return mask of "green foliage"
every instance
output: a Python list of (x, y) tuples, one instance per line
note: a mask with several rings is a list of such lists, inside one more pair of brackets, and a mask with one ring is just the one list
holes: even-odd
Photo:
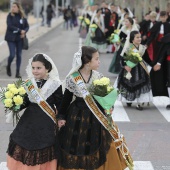
[(89, 90), (92, 95), (94, 95), (95, 93), (95, 95), (103, 97), (107, 95), (108, 94), (107, 87), (109, 85), (99, 85), (95, 86), (97, 85), (92, 85)]
[(130, 61), (136, 64), (139, 63), (139, 59), (135, 56), (131, 54), (130, 55), (126, 55), (124, 58), (126, 59), (124, 60)]

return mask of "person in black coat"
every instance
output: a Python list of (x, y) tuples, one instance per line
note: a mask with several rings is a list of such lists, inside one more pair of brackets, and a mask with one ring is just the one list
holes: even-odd
[(11, 64), (16, 54), (17, 59), (16, 62), (16, 78), (19, 78), (20, 76), (20, 70), (22, 51), (23, 43), (23, 39), (26, 35), (26, 33), (29, 29), (29, 25), (26, 18), (25, 19), (25, 15), (21, 6), (18, 2), (13, 2), (11, 10), (7, 17), (7, 28), (5, 36), (5, 41), (6, 39), (9, 48), (9, 52), (10, 54), (8, 58), (7, 71), (7, 75), (9, 76), (13, 75), (11, 73)]
[(161, 11), (160, 14), (160, 22), (158, 22), (155, 24), (154, 25), (151, 29), (150, 32), (150, 36), (148, 38), (146, 44), (148, 48), (150, 44), (154, 41), (155, 41), (154, 52), (156, 54), (158, 53), (161, 42), (160, 41), (162, 37), (169, 33), (170, 33), (170, 24), (167, 22), (168, 16), (166, 12), (167, 11)]
[(142, 40), (142, 44), (146, 44), (147, 40), (145, 39), (147, 39), (147, 35), (149, 30), (150, 22), (150, 17), (149, 13), (146, 13), (144, 18), (139, 24), (140, 28), (139, 32), (140, 30)]
[[(170, 97), (170, 33), (169, 33), (162, 38), (160, 42), (161, 42), (160, 48), (156, 58), (153, 64), (154, 65), (153, 69), (152, 69), (150, 74), (152, 87), (153, 96), (166, 96)], [(169, 110), (170, 110), (170, 104), (165, 107)]]
[(54, 13), (53, 9), (51, 4), (50, 3), (47, 7), (46, 11), (47, 15), (47, 23), (48, 27), (51, 27), (51, 21), (53, 17)]
[(167, 34), (168, 35), (170, 32), (170, 24), (167, 22), (168, 16), (166, 12), (167, 11), (161, 11), (160, 14), (160, 19), (161, 21), (156, 23), (152, 28), (150, 31), (150, 36), (146, 44), (148, 46), (154, 39), (155, 41), (155, 48), (154, 48), (156, 56), (153, 60), (152, 64), (153, 66), (153, 68), (150, 73), (151, 81), (153, 96), (168, 96), (168, 93), (166, 85), (167, 83), (167, 63), (163, 56), (165, 56), (165, 55), (167, 51), (164, 52), (165, 48), (164, 47), (164, 43), (163, 41)]

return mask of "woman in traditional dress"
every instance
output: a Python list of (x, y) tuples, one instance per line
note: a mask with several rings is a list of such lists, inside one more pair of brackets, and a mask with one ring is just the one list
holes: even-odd
[[(139, 110), (143, 110), (143, 107), (140, 105), (145, 102), (151, 102), (152, 100), (151, 84), (149, 75), (145, 62), (138, 63), (134, 68), (129, 68), (131, 67), (127, 66), (126, 61), (122, 55), (121, 62), (122, 68), (118, 76), (117, 82), (117, 86), (120, 91), (121, 91), (121, 95), (119, 96), (119, 100), (123, 102), (126, 102), (129, 107), (132, 103), (136, 103), (136, 109)], [(125, 49), (125, 51), (124, 55), (126, 56), (128, 51), (137, 52), (138, 52), (143, 59), (145, 61), (149, 64), (151, 65), (151, 60), (150, 60), (145, 46), (141, 44), (141, 34), (137, 31), (132, 31), (130, 34), (130, 42), (128, 46), (127, 44), (127, 49)], [(131, 79), (126, 77), (127, 72), (130, 72), (132, 76)]]
[[(84, 39), (85, 39), (89, 29), (90, 20), (91, 20), (91, 15), (89, 10), (89, 6), (86, 6), (83, 11), (81, 17), (82, 15), (82, 18), (80, 22), (79, 33), (80, 33), (80, 37)], [(89, 24), (86, 23), (86, 19), (87, 20), (89, 21)]]
[[(126, 156), (123, 157), (121, 153), (124, 153), (124, 149), (120, 153), (119, 146), (115, 147), (117, 143), (113, 139), (109, 133), (100, 122), (100, 119), (96, 117), (96, 112), (91, 105), (95, 105), (97, 110), (100, 112), (101, 116), (105, 115), (104, 109), (92, 98), (88, 90), (92, 84), (93, 81), (102, 77), (102, 74), (96, 71), (98, 69), (100, 61), (99, 60), (99, 54), (95, 48), (91, 47), (83, 46), (74, 56), (73, 65), (72, 69), (67, 76), (65, 80), (63, 85), (65, 90), (63, 100), (61, 106), (59, 110), (58, 119), (59, 119), (58, 124), (60, 129), (60, 133), (59, 137), (60, 141), (60, 154), (59, 165), (58, 170), (90, 170), (94, 169), (99, 170), (124, 170), (127, 166), (125, 162)], [(122, 140), (123, 144), (118, 143), (122, 146), (126, 145), (124, 142), (123, 138), (119, 140)], [(128, 155), (127, 161), (130, 161), (130, 155), (126, 154)], [(88, 96), (93, 100), (87, 100)], [(88, 101), (92, 101), (90, 105)], [(117, 135), (121, 138), (122, 136)]]
[(100, 52), (106, 52), (106, 45), (107, 47), (106, 39), (104, 31), (105, 30), (104, 21), (103, 15), (101, 15), (101, 9), (98, 9), (95, 15), (92, 19), (91, 23), (95, 24), (97, 25), (97, 29), (96, 29), (93, 37), (91, 37), (91, 42), (90, 46), (94, 47), (95, 48)]
[(18, 123), (16, 127), (10, 136), (10, 140), (7, 152), (8, 153), (7, 162), (7, 166), (9, 170), (56, 170), (57, 166), (57, 158), (58, 152), (56, 148), (58, 139), (56, 136), (57, 135), (56, 114), (56, 109), (58, 109), (62, 99), (62, 91), (61, 84), (58, 73), (57, 69), (51, 58), (44, 54), (37, 54), (32, 58), (30, 59), (26, 70), (28, 75), (28, 79), (25, 84), (25, 88), (27, 92), (27, 94), (24, 100), (24, 104), (22, 105), (21, 110), (26, 108)]
[(124, 45), (126, 41), (127, 36), (129, 35), (131, 31), (135, 30), (139, 30), (138, 29), (132, 18), (128, 17), (129, 18), (125, 19), (125, 24), (120, 30), (119, 34), (120, 40), (120, 44), (119, 42), (115, 43), (117, 44), (116, 46), (117, 50), (114, 55), (111, 63), (109, 67), (109, 72), (116, 74), (120, 73), (121, 67), (120, 63), (121, 57), (120, 55), (123, 49)]

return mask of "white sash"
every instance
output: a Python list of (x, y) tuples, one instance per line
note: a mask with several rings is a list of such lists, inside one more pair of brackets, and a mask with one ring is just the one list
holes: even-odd
[(31, 80), (27, 79), (29, 80), (26, 80), (24, 85), (26, 89), (27, 93), (29, 93), (35, 101), (46, 114), (53, 120), (55, 124), (57, 124), (56, 115), (54, 111), (48, 103), (47, 103), (36, 89), (33, 84)]

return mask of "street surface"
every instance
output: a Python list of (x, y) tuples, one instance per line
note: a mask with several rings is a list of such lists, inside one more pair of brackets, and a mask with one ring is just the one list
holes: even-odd
[[(120, 130), (124, 135), (126, 139), (130, 152), (135, 162), (135, 170), (170, 170), (170, 112), (165, 109), (165, 105), (169, 103), (169, 99), (165, 97), (158, 97), (154, 98), (154, 102), (149, 105), (151, 106), (144, 106), (144, 110), (140, 111), (136, 110), (134, 105), (130, 108), (126, 106), (126, 104), (117, 101), (113, 113), (113, 118), (118, 125)], [(74, 54), (78, 49), (82, 41), (79, 38), (78, 31), (78, 27), (73, 30), (64, 31), (63, 25), (59, 26), (43, 36), (39, 38), (34, 42), (31, 45), (28, 51), (23, 51), (22, 60), (21, 76), (26, 80), (26, 74), (25, 69), (27, 65), (29, 58), (33, 56), (34, 54), (39, 52), (44, 53), (48, 55), (52, 58), (58, 69), (60, 75), (60, 79), (63, 80), (71, 68), (72, 60)], [(10, 124), (5, 124), (5, 118), (4, 109), (2, 104), (0, 104), (0, 134), (1, 138), (0, 143), (0, 162), (6, 162), (6, 151), (10, 134), (14, 127)], [(114, 54), (100, 54), (100, 67), (99, 71), (103, 73), (106, 76), (110, 78), (113, 84), (117, 76), (108, 72), (108, 68), (112, 58)], [(5, 86), (15, 80), (15, 62), (13, 62), (12, 67), (12, 77), (9, 78), (6, 74), (6, 61), (4, 61), (0, 68), (0, 85)], [(0, 167), (1, 167), (6, 163), (2, 163)], [(0, 168), (1, 170), (6, 168)]]

